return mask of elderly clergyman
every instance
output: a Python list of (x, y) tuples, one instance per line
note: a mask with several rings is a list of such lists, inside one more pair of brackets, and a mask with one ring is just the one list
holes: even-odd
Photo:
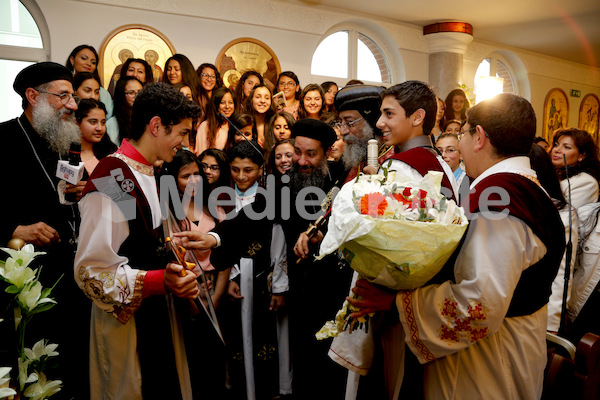
[(0, 167), (3, 179), (3, 214), (0, 226), (0, 245), (4, 247), (11, 238), (19, 238), (47, 253), (36, 259), (43, 268), (39, 279), (44, 287), (50, 287), (61, 278), (51, 293), (58, 303), (52, 310), (35, 315), (27, 330), (26, 345), (31, 346), (39, 339), (44, 338), (59, 345), (59, 369), (49, 374), (48, 379), (60, 379), (65, 384), (61, 393), (83, 399), (87, 389), (87, 350), (89, 318), (88, 302), (75, 285), (72, 269), (79, 219), (77, 204), (60, 204), (65, 193), (73, 193), (79, 198), (85, 182), (75, 185), (64, 185), (56, 176), (57, 163), (61, 158), (66, 161), (71, 143), (80, 141), (80, 131), (73, 117), (78, 104), (73, 93), (71, 72), (62, 65), (51, 62), (40, 62), (27, 67), (18, 74), (14, 82), (14, 89), (22, 98), (23, 114), (19, 117), (0, 124), (0, 135), (3, 145)]

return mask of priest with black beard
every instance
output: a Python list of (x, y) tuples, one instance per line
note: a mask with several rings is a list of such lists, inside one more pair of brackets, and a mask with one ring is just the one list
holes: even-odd
[[(197, 232), (183, 232), (175, 234), (187, 249), (212, 249), (211, 261), (214, 266), (229, 265), (233, 259), (250, 246), (263, 227), (273, 223), (266, 218), (254, 221), (251, 216), (262, 213), (266, 207), (277, 207), (276, 218), (281, 224), (286, 238), (290, 290), (286, 295), (286, 305), (289, 310), (291, 347), (293, 364), (293, 397), (301, 399), (344, 399), (347, 370), (334, 362), (327, 355), (332, 339), (318, 341), (314, 335), (327, 321), (334, 318), (350, 289), (352, 270), (342, 264), (336, 255), (330, 255), (319, 261), (315, 261), (314, 256), (318, 251), (318, 246), (304, 233), (323, 212), (319, 213), (323, 199), (336, 185), (340, 187), (342, 182), (333, 182), (326, 163), (328, 150), (336, 139), (335, 131), (327, 123), (312, 119), (302, 119), (292, 126), (292, 135), (295, 139), (293, 165), (289, 175), (289, 184), (277, 188), (277, 201), (271, 205), (264, 196), (258, 196), (251, 206), (253, 213), (243, 208), (235, 218), (219, 223), (208, 235)], [(317, 235), (317, 241), (325, 232), (325, 226)]]
[(367, 146), (370, 139), (376, 139), (378, 143), (378, 158), (379, 164), (394, 155), (394, 146), (387, 146), (383, 143), (381, 131), (375, 126), (381, 114), (380, 108), (381, 102), (380, 95), (384, 88), (380, 86), (362, 85), (350, 85), (339, 90), (334, 101), (335, 107), (342, 121), (340, 131), (346, 146), (341, 159), (347, 172), (345, 183), (355, 179), (359, 171), (362, 171), (366, 164), (367, 158)]
[[(14, 237), (34, 245), (36, 251), (42, 251), (47, 253), (36, 258), (34, 268), (43, 266), (40, 276), (40, 281), (44, 288), (50, 288), (60, 279), (50, 295), (58, 302), (51, 310), (35, 315), (27, 327), (25, 345), (29, 347), (42, 338), (57, 344), (59, 368), (48, 372), (48, 379), (61, 379), (65, 386), (54, 398), (89, 398), (87, 367), (89, 312), (89, 303), (75, 284), (73, 274), (73, 263), (79, 220), (77, 204), (61, 204), (59, 198), (66, 193), (74, 193), (76, 198), (80, 197), (85, 181), (75, 185), (58, 186), (60, 181), (56, 176), (58, 159), (66, 160), (71, 143), (80, 141), (80, 131), (74, 120), (74, 111), (78, 108), (72, 85), (72, 73), (62, 65), (51, 62), (42, 62), (27, 67), (18, 74), (13, 85), (14, 89), (22, 98), (23, 114), (19, 117), (0, 124), (0, 130), (4, 151), (0, 161), (0, 169), (3, 175), (3, 217), (0, 226), (0, 244), (3, 248)], [(10, 353), (1, 353), (0, 365), (15, 365), (17, 356)], [(7, 325), (6, 321), (0, 325), (1, 330)], [(10, 340), (2, 340), (9, 347)]]

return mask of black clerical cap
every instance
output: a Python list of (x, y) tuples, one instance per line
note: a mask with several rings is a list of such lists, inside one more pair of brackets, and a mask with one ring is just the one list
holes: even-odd
[(291, 136), (294, 138), (301, 136), (317, 140), (321, 142), (324, 150), (327, 151), (337, 139), (337, 136), (333, 128), (328, 124), (319, 120), (308, 118), (300, 120), (293, 125), (291, 131), (292, 131)]
[(381, 114), (380, 109), (381, 102), (380, 95), (385, 88), (381, 86), (365, 85), (351, 85), (343, 88), (337, 92), (334, 102), (335, 107), (338, 112), (350, 110), (357, 110), (361, 115), (373, 129), (376, 133), (380, 134), (380, 131), (376, 128), (376, 124)]
[(25, 92), (27, 88), (34, 88), (42, 84), (58, 80), (66, 80), (72, 83), (73, 75), (65, 66), (52, 62), (40, 62), (24, 68), (16, 77), (13, 86), (14, 90), (23, 98), (25, 97)]

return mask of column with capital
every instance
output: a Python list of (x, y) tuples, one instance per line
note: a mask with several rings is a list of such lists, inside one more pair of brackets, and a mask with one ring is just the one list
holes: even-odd
[(429, 49), (429, 83), (435, 90), (438, 95), (443, 99), (452, 90), (458, 87), (458, 83), (463, 81), (463, 56), (467, 49), (468, 44), (473, 40), (473, 29), (470, 24), (462, 22), (440, 22), (428, 25), (423, 28), (423, 33), (428, 43)]

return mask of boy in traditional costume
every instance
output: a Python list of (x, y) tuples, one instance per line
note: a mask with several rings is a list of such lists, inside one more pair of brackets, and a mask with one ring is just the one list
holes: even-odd
[(83, 291), (93, 300), (90, 349), (91, 399), (185, 399), (190, 398), (189, 376), (181, 345), (175, 340), (177, 328), (172, 326), (167, 293), (184, 298), (197, 298), (199, 291), (195, 274), (176, 264), (168, 263), (171, 258), (165, 251), (161, 233), (161, 212), (153, 165), (158, 159), (169, 163), (185, 142), (200, 111), (199, 107), (177, 91), (163, 84), (150, 84), (137, 95), (132, 114), (132, 136), (124, 141), (116, 153), (101, 160), (89, 180), (79, 204), (82, 219), (79, 244), (75, 260), (75, 279)]
[[(470, 224), (447, 280), (410, 291), (390, 292), (364, 281), (359, 281), (353, 291), (363, 299), (349, 299), (350, 303), (363, 309), (353, 317), (380, 310), (385, 310), (395, 307), (399, 313), (402, 331), (395, 332), (425, 369), (423, 391), (426, 399), (458, 398), (500, 398), (539, 399), (542, 392), (544, 371), (547, 359), (546, 344), (547, 306), (551, 285), (559, 266), (565, 246), (564, 229), (556, 208), (539, 184), (526, 156), (535, 136), (535, 115), (529, 101), (511, 94), (501, 94), (470, 109), (459, 146), (465, 162), (467, 174), (474, 179), (468, 201), (461, 204), (471, 213)], [(393, 123), (410, 124), (410, 120), (399, 119)], [(402, 381), (401, 368), (397, 380)]]

